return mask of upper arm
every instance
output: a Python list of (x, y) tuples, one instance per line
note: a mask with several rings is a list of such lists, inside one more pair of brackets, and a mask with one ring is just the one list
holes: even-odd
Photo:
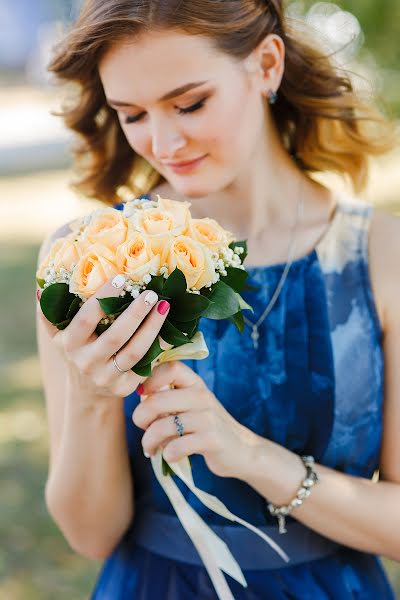
[[(49, 432), (49, 471), (51, 470), (61, 436), (66, 390), (66, 366), (60, 351), (56, 346), (51, 337), (48, 329), (52, 326), (45, 318), (41, 312), (39, 303), (38, 302), (36, 317), (36, 331), (38, 350), (42, 380), (46, 404), (47, 417)], [(65, 224), (50, 235), (43, 242), (39, 250), (37, 265), (39, 266), (49, 251), (54, 241), (60, 237), (64, 237), (71, 232), (69, 224)]]
[(380, 475), (381, 479), (400, 483), (400, 324), (400, 218), (388, 214), (382, 211), (376, 211), (371, 224), (370, 239), (370, 263), (371, 279), (378, 311), (380, 314), (383, 332), (384, 372), (384, 398), (383, 431), (380, 465)]

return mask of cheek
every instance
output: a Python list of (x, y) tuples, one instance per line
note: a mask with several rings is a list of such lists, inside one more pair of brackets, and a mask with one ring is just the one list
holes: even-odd
[(139, 125), (134, 125), (124, 126), (121, 124), (122, 129), (129, 144), (133, 150), (142, 156), (148, 157), (151, 151), (151, 140), (146, 132), (146, 128)]
[(234, 98), (228, 98), (223, 104), (224, 110), (220, 112), (210, 128), (207, 124), (207, 130), (209, 134), (207, 142), (209, 147), (212, 148), (212, 153), (215, 158), (220, 158), (227, 162), (242, 163), (246, 156), (250, 156), (262, 133), (263, 121), (264, 120), (262, 99), (258, 96), (249, 95), (248, 92)]

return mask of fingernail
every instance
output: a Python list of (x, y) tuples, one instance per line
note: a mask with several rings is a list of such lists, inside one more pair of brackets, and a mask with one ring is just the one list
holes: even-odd
[(121, 288), (124, 284), (126, 282), (126, 278), (121, 274), (117, 274), (119, 275), (115, 276), (111, 283), (112, 283), (112, 286), (116, 288)]
[(144, 455), (146, 458), (150, 458), (150, 454), (148, 453), (144, 450), (143, 451)]
[(157, 308), (157, 310), (161, 315), (165, 315), (166, 313), (169, 309), (170, 305), (167, 301), (163, 300), (164, 301), (161, 301)]
[(147, 306), (152, 306), (157, 302), (158, 298), (158, 297), (157, 293), (152, 290), (146, 294), (145, 299), (144, 301)]
[(140, 383), (136, 390), (139, 395), (142, 395), (144, 391), (144, 386), (141, 384)]
[(41, 291), (42, 290), (38, 289), (36, 291), (37, 300), (40, 301), (41, 295)]

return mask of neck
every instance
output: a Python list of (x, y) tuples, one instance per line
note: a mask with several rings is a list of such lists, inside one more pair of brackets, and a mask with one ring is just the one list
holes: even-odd
[(203, 197), (185, 197), (171, 189), (170, 183), (165, 183), (157, 188), (157, 193), (180, 200), (188, 200), (191, 204), (191, 213), (194, 218), (210, 217), (216, 220), (226, 229), (232, 232), (236, 239), (246, 239), (255, 246), (267, 237), (271, 239), (282, 237), (286, 240), (288, 232), (293, 226), (300, 196), (304, 197), (304, 216), (308, 216), (311, 222), (322, 224), (327, 220), (332, 202), (331, 191), (304, 174), (283, 146), (278, 135), (270, 135), (268, 139), (265, 133), (260, 139), (256, 149), (246, 162), (245, 166), (233, 181), (219, 191)]
[[(309, 180), (286, 153), (271, 162), (260, 154), (249, 161), (251, 167), (243, 170), (234, 181), (219, 192), (204, 198), (191, 199), (193, 211), (200, 218), (208, 216), (214, 218), (226, 228), (232, 231), (238, 239), (258, 239), (267, 231), (273, 229), (277, 224), (281, 228), (291, 227), (299, 196), (299, 190), (310, 187)], [(265, 168), (266, 163), (270, 168)]]

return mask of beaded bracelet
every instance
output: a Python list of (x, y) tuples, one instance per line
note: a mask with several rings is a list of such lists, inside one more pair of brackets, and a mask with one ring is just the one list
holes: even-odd
[(314, 467), (315, 461), (313, 456), (300, 456), (301, 459), (307, 470), (306, 476), (301, 485), (294, 499), (287, 505), (278, 507), (272, 503), (268, 503), (269, 512), (274, 516), (278, 518), (279, 526), (279, 533), (282, 534), (287, 532), (285, 526), (286, 516), (290, 514), (294, 508), (295, 508), (303, 504), (304, 499), (310, 496), (312, 487), (320, 481)]

